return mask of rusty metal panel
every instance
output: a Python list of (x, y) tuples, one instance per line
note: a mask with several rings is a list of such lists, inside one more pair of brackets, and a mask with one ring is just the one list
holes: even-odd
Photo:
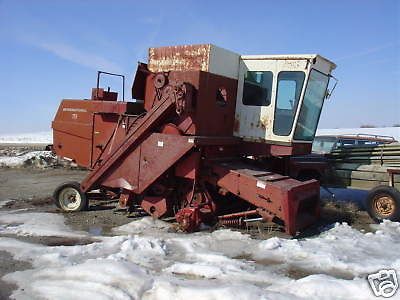
[(159, 218), (166, 214), (170, 208), (171, 204), (167, 199), (161, 196), (147, 196), (143, 198), (144, 199), (140, 202), (140, 206), (149, 214), (154, 218)]
[[(159, 102), (152, 111), (139, 120), (137, 124), (124, 140), (120, 144), (120, 146), (115, 148), (105, 159), (103, 163), (89, 174), (81, 183), (82, 190), (86, 192), (96, 186), (99, 186), (105, 179), (106, 174), (111, 174), (117, 164), (123, 163), (127, 153), (131, 152), (135, 148), (140, 145), (141, 140), (151, 133), (154, 127), (158, 125), (159, 120), (165, 118), (172, 110), (174, 106), (173, 99), (167, 98), (163, 102)], [(129, 169), (129, 166), (125, 167)]]
[(154, 48), (149, 48), (149, 60), (148, 67), (150, 71), (155, 72), (180, 71), (186, 71), (195, 70), (208, 71), (209, 67), (209, 61), (211, 45), (209, 44), (203, 44), (201, 45), (192, 45), (174, 46)]
[[(182, 114), (178, 122), (179, 128), (186, 134), (208, 136), (232, 136), (233, 130), (234, 115), (236, 104), (236, 100), (237, 80), (214, 74), (198, 71), (187, 71), (183, 72), (170, 72), (169, 76), (169, 80), (174, 81), (181, 81), (189, 83), (196, 89), (195, 98), (191, 105), (190, 111)], [(221, 91), (224, 91), (224, 99), (220, 100)]]
[(148, 67), (151, 72), (160, 73), (158, 72), (181, 71), (203, 71), (235, 79), (238, 77), (240, 55), (225, 49), (209, 44), (202, 44), (198, 45), (188, 45), (153, 48), (149, 48), (149, 60)]
[(56, 154), (60, 157), (68, 158), (74, 161), (79, 165), (85, 167), (90, 167), (91, 157), (93, 118), (93, 103), (98, 101), (70, 100), (63, 100), (61, 103), (54, 120), (52, 123), (53, 135), (53, 148)]
[(118, 93), (116, 92), (104, 91), (104, 89), (102, 88), (92, 88), (91, 100), (108, 101), (117, 101), (118, 97)]
[(319, 218), (319, 184), (317, 180), (312, 180), (305, 182), (300, 182), (289, 177), (278, 174), (247, 164), (240, 162), (231, 161), (226, 163), (216, 163), (212, 165), (213, 172), (218, 175), (217, 185), (240, 197), (258, 208), (262, 216), (264, 211), (266, 215), (272, 217), (277, 217), (284, 222), (286, 232), (291, 235), (295, 235), (300, 230), (308, 226), (314, 222)]
[(119, 116), (115, 114), (95, 114), (93, 117), (93, 134), (92, 141), (91, 164), (91, 168), (93, 165), (110, 144), (110, 141), (115, 134), (115, 132), (118, 128), (118, 122)]
[(139, 187), (135, 192), (139, 194), (143, 192), (156, 180), (165, 172), (185, 155), (188, 151), (194, 147), (194, 145), (188, 137), (184, 136), (171, 135), (158, 133), (154, 133), (141, 143), (141, 149), (140, 167), (139, 182)]
[(140, 146), (126, 155), (126, 157), (117, 162), (113, 167), (113, 168), (106, 172), (101, 183), (102, 186), (114, 188), (122, 188), (128, 191), (135, 190), (138, 186), (139, 172), (140, 150)]
[[(85, 167), (90, 168), (102, 150), (100, 145), (105, 146), (118, 121), (119, 115), (133, 110), (134, 104), (132, 103), (111, 101), (63, 100), (52, 123), (52, 127), (54, 132), (53, 137), (54, 150), (58, 156), (72, 159), (79, 165)], [(136, 111), (141, 111), (137, 107)]]
[[(171, 82), (186, 82), (193, 88), (193, 92), (186, 97), (187, 102), (185, 106), (185, 110), (177, 119), (176, 124), (183, 133), (192, 135), (223, 136), (232, 136), (233, 126), (233, 119), (236, 103), (236, 94), (237, 80), (202, 71), (171, 71), (166, 79)], [(147, 78), (145, 107), (148, 111), (158, 101), (155, 96), (156, 92), (153, 81), (155, 76), (151, 75)]]
[(139, 63), (137, 69), (131, 91), (132, 93), (132, 98), (138, 100), (145, 100), (146, 79), (150, 72), (149, 71), (147, 67), (147, 64), (141, 63)]
[(200, 164), (201, 154), (200, 152), (193, 152), (187, 157), (186, 157), (176, 164), (175, 169), (175, 176), (190, 179), (195, 179), (197, 175), (200, 168)]

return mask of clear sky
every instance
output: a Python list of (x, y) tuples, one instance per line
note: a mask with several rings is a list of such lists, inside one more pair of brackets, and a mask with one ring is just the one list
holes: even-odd
[(88, 98), (92, 87), (96, 85), (96, 70), (101, 69), (125, 74), (131, 84), (137, 61), (146, 61), (148, 47), (181, 44), (212, 43), (242, 54), (284, 54), (319, 53), (334, 61), (338, 66), (334, 74), (339, 80), (339, 84), (333, 96), (325, 106), (321, 118), (319, 128), (357, 127), (364, 124), (387, 126), (400, 123), (400, 1), (380, 0), (349, 0), (335, 1), (313, 0), (227, 1), (71, 1), (14, 1), (0, 0), (0, 133), (18, 133), (48, 130), (61, 98)]

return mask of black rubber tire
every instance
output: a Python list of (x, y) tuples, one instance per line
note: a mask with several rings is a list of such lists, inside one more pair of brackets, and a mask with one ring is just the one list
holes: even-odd
[[(397, 222), (400, 221), (400, 192), (393, 187), (387, 186), (378, 186), (369, 191), (367, 198), (366, 205), (367, 211), (372, 219), (376, 222), (379, 223), (386, 219)], [(392, 199), (394, 204), (394, 208), (392, 209), (390, 214), (383, 215), (377, 211), (375, 203), (379, 199), (383, 197), (388, 197)]]
[[(87, 197), (86, 194), (81, 191), (79, 182), (71, 181), (73, 182), (68, 182), (64, 183), (57, 187), (53, 194), (53, 200), (56, 206), (65, 212), (72, 212), (83, 211), (88, 210), (89, 206), (89, 202)], [(80, 197), (80, 201), (79, 205), (72, 209), (67, 209), (62, 203), (60, 198), (62, 195), (63, 190), (67, 189), (65, 188), (70, 188), (74, 189), (79, 193)]]

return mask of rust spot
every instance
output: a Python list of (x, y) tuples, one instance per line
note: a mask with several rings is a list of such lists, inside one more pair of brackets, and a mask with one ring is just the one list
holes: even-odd
[(270, 120), (266, 117), (265, 116), (263, 117), (259, 120), (260, 124), (260, 127), (265, 130), (266, 128), (270, 126)]
[(234, 126), (233, 128), (234, 132), (238, 132), (240, 127), (240, 121), (238, 116), (236, 116), (234, 122)]

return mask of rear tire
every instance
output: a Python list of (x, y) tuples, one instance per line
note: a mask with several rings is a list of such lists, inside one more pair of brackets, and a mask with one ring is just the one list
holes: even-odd
[(53, 198), (56, 206), (66, 212), (70, 212), (83, 211), (88, 209), (88, 200), (86, 194), (81, 191), (79, 182), (66, 182), (57, 187), (58, 188), (54, 191)]
[(393, 187), (387, 186), (377, 186), (368, 193), (366, 207), (369, 214), (374, 221), (379, 223), (386, 219), (393, 221), (400, 221), (400, 192)]

